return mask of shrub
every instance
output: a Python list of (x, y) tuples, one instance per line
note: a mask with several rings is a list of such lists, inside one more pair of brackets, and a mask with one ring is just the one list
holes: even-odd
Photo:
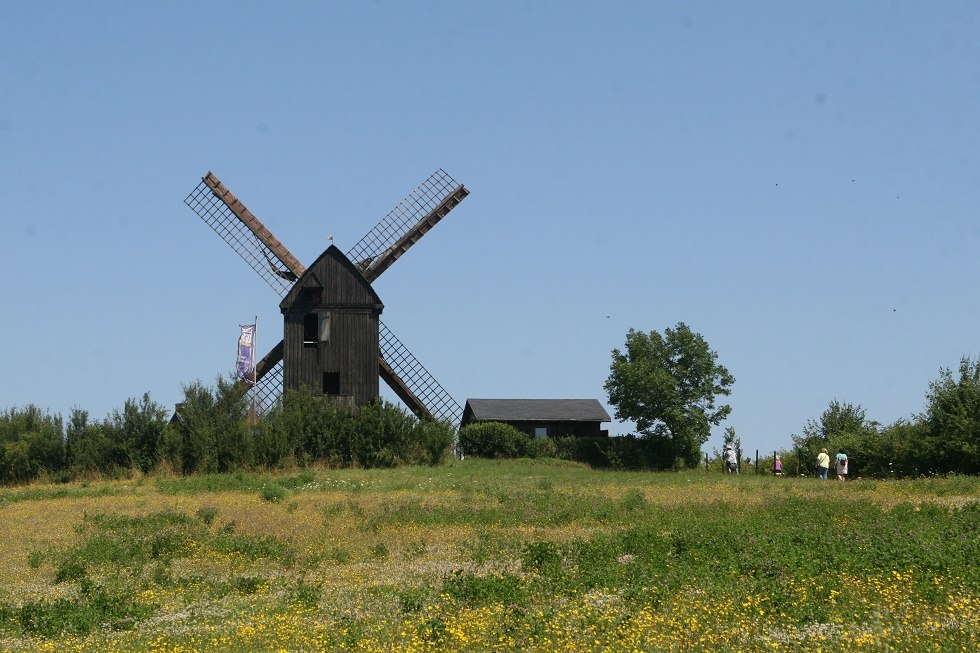
[(535, 438), (527, 440), (525, 456), (531, 458), (552, 458), (556, 456), (557, 452), (557, 448), (555, 440), (551, 438)]
[(34, 405), (30, 405), (23, 409), (11, 409), (0, 414), (0, 482), (9, 483), (13, 482), (20, 483), (32, 481), (43, 472), (58, 472), (64, 467), (64, 449), (63, 426), (61, 417), (44, 412)]
[(437, 465), (443, 462), (449, 454), (452, 447), (455, 435), (455, 428), (447, 423), (428, 420), (422, 420), (416, 430), (419, 448), (417, 464)]
[(207, 525), (210, 525), (218, 514), (218, 509), (214, 506), (207, 505), (209, 506), (203, 506), (195, 512), (195, 516)]
[(318, 605), (322, 595), (322, 585), (318, 583), (308, 583), (301, 577), (289, 593), (289, 598), (292, 603), (297, 604), (303, 608), (312, 609)]
[(619, 437), (592, 438), (582, 437), (562, 437), (555, 440), (556, 457), (583, 463), (595, 468), (604, 469), (630, 469), (637, 470), (646, 469), (661, 470), (674, 468), (676, 460), (670, 457), (671, 449), (662, 447), (662, 442), (653, 438), (642, 438), (631, 435)]
[(218, 377), (215, 388), (210, 388), (198, 381), (184, 387), (184, 399), (178, 407), (179, 419), (168, 425), (157, 440), (159, 449), (168, 464), (186, 474), (197, 472), (224, 472), (251, 467), (254, 463), (253, 433), (246, 423), (248, 404), (245, 392), (233, 378), (225, 379)]
[(482, 422), (465, 426), (460, 430), (459, 439), (460, 447), (466, 455), (487, 458), (509, 458), (528, 457), (531, 449), (531, 438), (514, 427), (508, 424), (497, 422)]
[(444, 579), (442, 590), (445, 594), (457, 600), (465, 606), (476, 606), (497, 603), (502, 603), (510, 605), (519, 605), (524, 597), (523, 587), (519, 578), (510, 574), (494, 574), (483, 576), (458, 570), (453, 572)]
[(90, 584), (82, 587), (78, 598), (61, 598), (50, 601), (29, 601), (20, 608), (19, 623), (24, 633), (50, 638), (65, 632), (86, 635), (96, 630), (105, 629), (117, 631), (131, 629), (139, 621), (149, 616), (151, 609), (134, 600), (132, 595), (114, 593), (102, 587)]
[[(132, 398), (126, 400), (122, 412), (115, 410), (103, 425), (109, 442), (122, 450), (114, 461), (103, 461), (103, 465), (113, 463), (123, 467), (137, 466), (143, 473), (149, 472), (159, 462), (164, 430), (167, 423), (167, 414), (164, 408), (150, 399), (149, 393), (144, 393), (140, 401)], [(73, 420), (77, 416), (73, 413)]]
[(277, 484), (270, 484), (262, 488), (260, 495), (263, 500), (275, 503), (280, 503), (288, 496), (288, 490)]
[(266, 464), (276, 464), (291, 459), (304, 463), (317, 462), (346, 467), (384, 468), (402, 465), (438, 464), (445, 458), (452, 444), (454, 431), (449, 425), (429, 420), (420, 420), (397, 405), (384, 401), (363, 406), (353, 411), (308, 388), (286, 393), (281, 406), (267, 414), (258, 433), (257, 460)]

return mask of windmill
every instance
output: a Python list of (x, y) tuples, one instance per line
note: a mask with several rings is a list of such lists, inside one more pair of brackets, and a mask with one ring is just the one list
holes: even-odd
[(284, 389), (296, 389), (303, 385), (313, 386), (349, 405), (362, 405), (377, 398), (380, 377), (415, 415), (459, 424), (462, 408), (379, 318), (383, 305), (370, 285), (470, 193), (441, 169), (419, 185), (344, 255), (331, 243), (309, 268), (304, 267), (270, 231), (209, 171), (184, 202), (229, 245), (281, 298), (280, 309), (284, 316), (284, 338), (256, 364), (253, 396), (263, 409), (272, 405)]

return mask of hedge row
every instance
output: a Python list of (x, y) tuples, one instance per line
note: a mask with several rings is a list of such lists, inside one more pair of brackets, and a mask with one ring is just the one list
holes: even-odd
[(84, 409), (73, 408), (66, 425), (62, 417), (32, 406), (0, 412), (0, 483), (24, 483), (45, 476), (53, 480), (68, 480), (96, 475), (115, 477), (138, 471), (146, 473), (163, 466), (185, 474), (280, 467), (318, 463), (336, 466), (387, 467), (406, 464), (439, 464), (452, 450), (455, 429), (443, 423), (423, 421), (387, 401), (367, 406), (352, 412), (312, 392), (287, 393), (280, 405), (259, 418), (250, 412), (246, 397), (234, 382), (220, 379), (213, 389), (198, 382), (184, 388), (184, 399), (177, 412), (166, 410), (145, 394), (140, 400), (128, 399), (122, 411), (117, 410), (102, 420), (92, 420)]

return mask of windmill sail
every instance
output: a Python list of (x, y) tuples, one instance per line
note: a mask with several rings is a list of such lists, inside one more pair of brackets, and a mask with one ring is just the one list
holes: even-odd
[(183, 201), (207, 224), (282, 297), (288, 292), (294, 281), (306, 270), (298, 261), (269, 231), (212, 173), (208, 172), (201, 182)]
[[(265, 369), (264, 373), (258, 376), (255, 385), (251, 386), (247, 392), (250, 403), (253, 399), (260, 413), (266, 413), (280, 402), (282, 396), (283, 380), (283, 368), (280, 354), (279, 360)], [(282, 342), (280, 340), (280, 349)]]
[(249, 391), (249, 396), (256, 400), (262, 412), (266, 412), (276, 404), (280, 398), (283, 386), (283, 368), (282, 364), (284, 343), (281, 339), (255, 366), (255, 383)]
[[(296, 278), (302, 275), (305, 269), (285, 247), (220, 181), (212, 172), (208, 172), (197, 187), (183, 201), (230, 246), (281, 298), (288, 292)], [(258, 405), (261, 412), (265, 412), (278, 402), (282, 393), (283, 370), (282, 366), (283, 342), (281, 341), (255, 365), (255, 383), (248, 391), (248, 396)]]
[(380, 363), (381, 376), (389, 386), (410, 409), (420, 417), (429, 417), (455, 425), (459, 424), (462, 416), (463, 409), (389, 329), (379, 321)]
[(381, 221), (347, 252), (347, 258), (357, 266), (371, 283), (468, 195), (469, 191), (441, 169), (421, 184), (384, 217)]

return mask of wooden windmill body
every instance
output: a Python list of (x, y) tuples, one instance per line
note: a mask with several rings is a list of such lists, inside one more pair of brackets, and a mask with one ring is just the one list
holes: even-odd
[(281, 296), (280, 309), (284, 317), (283, 340), (256, 364), (254, 396), (265, 409), (277, 401), (282, 391), (309, 387), (345, 405), (359, 406), (378, 400), (380, 377), (411, 410), (420, 417), (439, 419), (458, 426), (463, 409), (380, 320), (383, 304), (370, 284), (470, 193), (440, 169), (405, 198), (346, 254), (332, 244), (306, 269), (210, 171), (184, 202), (210, 226)]

